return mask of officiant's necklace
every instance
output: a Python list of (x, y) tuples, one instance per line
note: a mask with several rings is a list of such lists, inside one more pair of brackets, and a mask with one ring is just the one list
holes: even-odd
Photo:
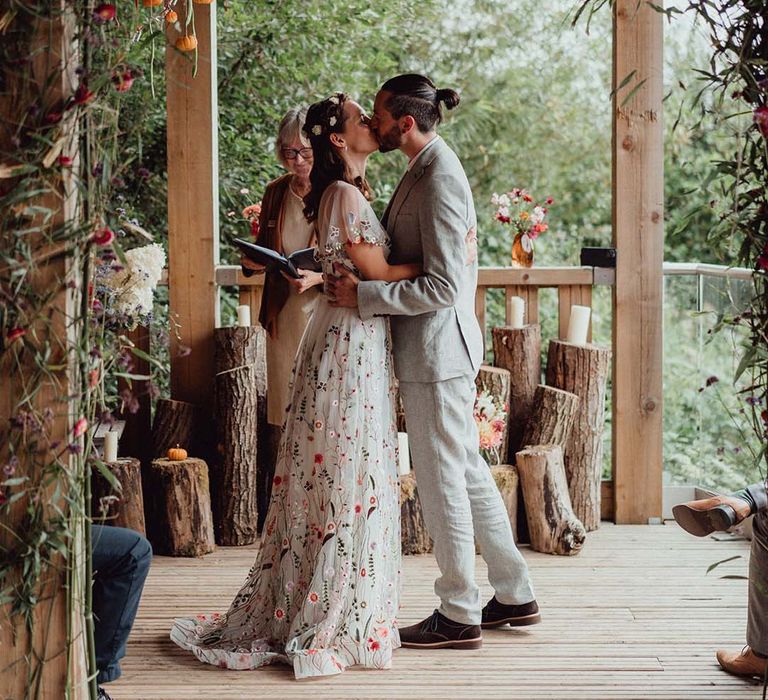
[[(299, 194), (294, 188), (292, 180), (289, 184), (289, 188), (292, 194), (299, 199), (303, 201), (303, 195)], [(307, 188), (307, 193), (309, 190), (309, 188)]]

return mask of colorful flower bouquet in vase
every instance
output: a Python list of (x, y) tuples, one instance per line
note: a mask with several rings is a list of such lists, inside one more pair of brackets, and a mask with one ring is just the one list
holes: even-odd
[(477, 395), (474, 410), (474, 416), (479, 435), (479, 445), (481, 453), (490, 466), (496, 466), (500, 464), (500, 451), (503, 441), (507, 418), (508, 406), (502, 404), (486, 390), (480, 390)]
[(545, 221), (548, 211), (547, 207), (553, 203), (553, 199), (549, 197), (542, 203), (536, 203), (533, 198), (526, 190), (515, 188), (508, 192), (500, 195), (496, 193), (492, 194), (491, 202), (496, 208), (494, 219), (505, 225), (511, 226), (515, 232), (512, 248), (512, 267), (532, 267), (534, 258), (534, 242), (537, 237), (548, 230), (548, 225)]

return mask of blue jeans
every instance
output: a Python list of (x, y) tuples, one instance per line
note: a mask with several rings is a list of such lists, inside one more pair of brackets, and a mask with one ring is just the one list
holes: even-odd
[(121, 675), (120, 660), (125, 654), (126, 643), (134, 621), (152, 557), (151, 545), (143, 536), (132, 530), (118, 527), (91, 525), (93, 568), (93, 603), (96, 662), (98, 670), (97, 683), (105, 683), (116, 680)]

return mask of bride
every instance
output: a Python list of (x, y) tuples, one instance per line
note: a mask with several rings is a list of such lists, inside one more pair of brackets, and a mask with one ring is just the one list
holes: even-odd
[[(355, 309), (334, 308), (322, 296), (300, 344), (293, 373), (291, 400), (285, 416), (272, 493), (258, 555), (245, 582), (225, 614), (175, 620), (170, 638), (204, 662), (230, 669), (251, 669), (280, 660), (292, 664), (297, 679), (335, 674), (354, 664), (379, 669), (390, 668), (393, 650), (400, 645), (396, 622), (399, 602), (400, 514), (396, 469), (396, 433), (388, 320), (382, 316), (363, 322)], [(420, 265), (388, 265), (389, 240), (369, 204), (370, 192), (365, 176), (367, 157), (380, 147), (360, 106), (342, 92), (309, 107), (305, 128), (314, 152), (310, 192), (305, 198), (305, 216), (317, 227), (318, 253), (325, 274), (333, 274), (333, 264), (344, 264), (362, 278), (392, 281), (414, 278), (421, 273)]]

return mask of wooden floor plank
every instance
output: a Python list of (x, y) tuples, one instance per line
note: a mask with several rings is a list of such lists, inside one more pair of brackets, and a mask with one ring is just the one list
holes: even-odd
[[(759, 685), (723, 674), (713, 656), (717, 647), (739, 649), (745, 642), (747, 581), (720, 578), (725, 575), (746, 575), (749, 549), (744, 541), (697, 540), (684, 534), (673, 522), (663, 526), (615, 526), (607, 524), (589, 535), (585, 549), (578, 557), (554, 557), (522, 549), (529, 563), (543, 614), (542, 624), (529, 628), (486, 631), (482, 650), (429, 652), (397, 650), (391, 671), (352, 670), (330, 679), (296, 682), (288, 666), (274, 666), (251, 672), (224, 671), (203, 665), (168, 641), (168, 631), (173, 617), (225, 609), (255, 558), (256, 547), (222, 548), (199, 560), (158, 557), (154, 561), (123, 665), (123, 677), (107, 688), (116, 700), (221, 700), (268, 697), (284, 700), (392, 699), (585, 700), (734, 700), (759, 698)], [(401, 624), (408, 624), (428, 614), (435, 605), (433, 584), (438, 572), (433, 556), (413, 556), (404, 558)], [(491, 594), (483, 561), (477, 558), (477, 575), (485, 597)], [(737, 559), (707, 574), (708, 565), (738, 554)]]

